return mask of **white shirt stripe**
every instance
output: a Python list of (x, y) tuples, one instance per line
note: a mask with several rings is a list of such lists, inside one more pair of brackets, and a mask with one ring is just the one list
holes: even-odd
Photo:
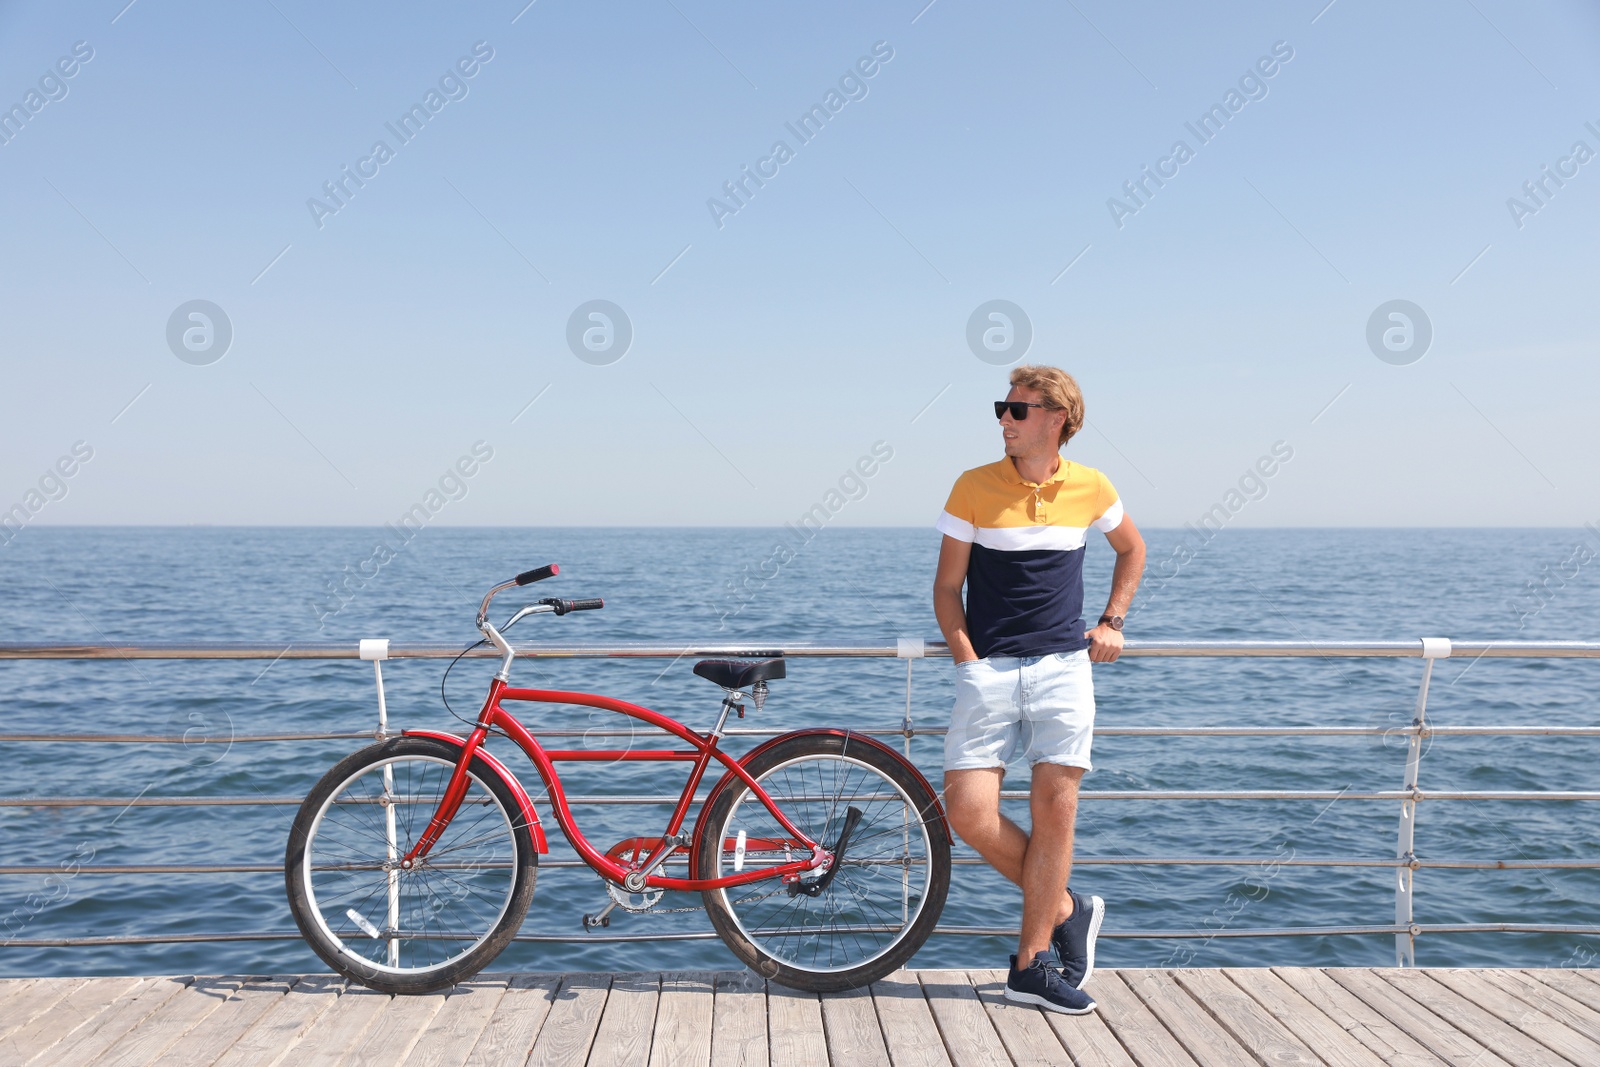
[(983, 547), (1003, 551), (1032, 551), (1043, 550), (1070, 551), (1084, 548), (1087, 529), (1061, 526), (1035, 526), (1008, 528), (976, 528), (975, 542)]
[(944, 534), (968, 543), (974, 541), (975, 535), (975, 527), (970, 523), (942, 511), (935, 524), (936, 529)]
[(1104, 533), (1108, 533), (1119, 526), (1124, 516), (1123, 506), (1119, 498), (1111, 504), (1101, 516), (1090, 524), (1096, 529)]

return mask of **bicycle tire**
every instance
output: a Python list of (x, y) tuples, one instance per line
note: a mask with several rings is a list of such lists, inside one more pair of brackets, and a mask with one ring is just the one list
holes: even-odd
[(397, 855), (404, 855), (427, 825), (458, 758), (461, 746), (432, 738), (400, 737), (369, 746), (341, 760), (309, 791), (292, 824), (285, 856), (286, 893), (298, 928), (316, 954), (335, 971), (360, 984), (389, 994), (419, 994), (444, 990), (477, 974), (509, 944), (529, 909), (537, 872), (537, 853), (513, 792), (487, 762), (476, 756), (469, 767), (469, 789), (459, 811), (427, 857), (410, 870), (396, 870), (391, 892), (385, 819), (394, 811)]
[[(890, 750), (849, 734), (800, 733), (753, 753), (743, 765), (796, 827), (832, 850), (852, 805), (862, 812), (837, 873), (816, 897), (771, 879), (701, 894), (713, 928), (736, 957), (759, 974), (780, 984), (810, 992), (835, 992), (861, 987), (905, 965), (931, 934), (944, 906), (950, 882), (950, 835), (935, 794), (911, 764)], [(785, 863), (781, 828), (748, 786), (736, 778), (705, 810), (697, 860), (700, 877), (720, 877), (751, 862)], [(893, 877), (899, 879), (899, 917), (895, 917)], [(776, 896), (777, 907), (762, 905)]]

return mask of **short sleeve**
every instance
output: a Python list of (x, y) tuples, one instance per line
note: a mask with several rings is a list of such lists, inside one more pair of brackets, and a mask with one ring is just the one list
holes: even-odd
[(952, 489), (944, 509), (935, 523), (936, 529), (948, 536), (970, 543), (975, 540), (976, 532), (975, 521), (976, 515), (967, 479), (965, 475), (958, 479)]
[(1119, 526), (1124, 516), (1123, 506), (1115, 489), (1103, 473), (1096, 471), (1099, 484), (1096, 506), (1097, 517), (1091, 524), (1095, 529), (1108, 534)]

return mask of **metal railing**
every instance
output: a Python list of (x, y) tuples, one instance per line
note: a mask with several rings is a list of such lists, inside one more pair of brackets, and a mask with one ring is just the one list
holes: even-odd
[[(1081, 801), (1296, 800), (1394, 802), (1400, 806), (1395, 858), (1268, 856), (1078, 856), (1075, 865), (1104, 866), (1386, 868), (1395, 871), (1393, 924), (1103, 931), (1103, 937), (1138, 939), (1238, 938), (1393, 934), (1397, 966), (1414, 966), (1416, 938), (1421, 935), (1496, 932), (1600, 935), (1600, 926), (1557, 923), (1417, 923), (1414, 919), (1414, 874), (1421, 869), (1484, 870), (1575, 870), (1600, 868), (1600, 860), (1423, 859), (1416, 853), (1416, 809), (1421, 801), (1600, 801), (1600, 790), (1422, 790), (1423, 744), (1432, 737), (1600, 737), (1600, 726), (1525, 724), (1435, 726), (1427, 717), (1428, 692), (1436, 660), (1452, 657), (1535, 659), (1572, 658), (1600, 659), (1600, 642), (1454, 642), (1439, 637), (1408, 641), (1320, 642), (1298, 641), (1128, 641), (1124, 657), (1420, 658), (1424, 661), (1411, 723), (1401, 726), (1149, 726), (1096, 727), (1098, 737), (1404, 737), (1406, 754), (1401, 788), (1393, 790), (1194, 790), (1190, 789), (1082, 790)], [(247, 644), (131, 645), (0, 645), (0, 660), (369, 660), (374, 664), (380, 718), (375, 730), (230, 735), (229, 743), (372, 739), (388, 735), (382, 662), (387, 659), (441, 659), (461, 654), (455, 647), (432, 645), (390, 647), (387, 641), (366, 640), (357, 645), (308, 644), (283, 648)], [(857, 733), (903, 738), (908, 756), (913, 738), (944, 735), (944, 727), (915, 725), (912, 710), (914, 660), (949, 655), (944, 643), (904, 637), (892, 645), (835, 646), (742, 643), (693, 646), (650, 644), (517, 646), (518, 658), (559, 660), (759, 655), (906, 660), (906, 696), (903, 720), (899, 728), (860, 729)], [(0, 807), (58, 808), (299, 805), (299, 796), (140, 796), (0, 797)], [(0, 939), (0, 947), (28, 948), (295, 940), (298, 932), (241, 932)], [(279, 864), (90, 863), (76, 866), (78, 873), (115, 875), (258, 874), (282, 872)], [(187, 744), (188, 736), (164, 734), (0, 732), (0, 743)], [(713, 931), (642, 934), (519, 934), (515, 940), (529, 942), (636, 942), (714, 939)], [(568, 796), (573, 805), (673, 804), (677, 794)], [(934, 933), (945, 936), (1015, 936), (1015, 928), (942, 925)], [(540, 737), (632, 737), (633, 730), (538, 730)], [(0, 876), (45, 876), (58, 872), (52, 865), (0, 864)], [(727, 729), (727, 736), (766, 737), (784, 732), (776, 729)], [(588, 868), (581, 860), (541, 860), (540, 868)], [(499, 653), (485, 646), (466, 655), (490, 659)], [(1004, 790), (1002, 800), (1027, 799), (1027, 791)], [(956, 864), (981, 865), (980, 857), (957, 856)]]

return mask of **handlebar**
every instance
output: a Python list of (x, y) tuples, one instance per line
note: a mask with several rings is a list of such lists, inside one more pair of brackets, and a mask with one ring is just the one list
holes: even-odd
[[(495, 676), (503, 682), (508, 680), (510, 667), (516, 653), (499, 631), (487, 621), (489, 605), (496, 594), (509, 588), (526, 585), (559, 574), (559, 567), (554, 563), (519, 574), (510, 581), (502, 582), (490, 589), (482, 601), (477, 620), (477, 626), (503, 655), (502, 666)], [(518, 611), (505, 625), (507, 629), (528, 614), (547, 613), (562, 615), (575, 611), (596, 610), (605, 606), (601, 598), (569, 599), (551, 597), (543, 599)]]
[(553, 576), (559, 574), (559, 564), (549, 564), (544, 566), (526, 571), (519, 574), (513, 579), (514, 584), (519, 587), (541, 581)]

